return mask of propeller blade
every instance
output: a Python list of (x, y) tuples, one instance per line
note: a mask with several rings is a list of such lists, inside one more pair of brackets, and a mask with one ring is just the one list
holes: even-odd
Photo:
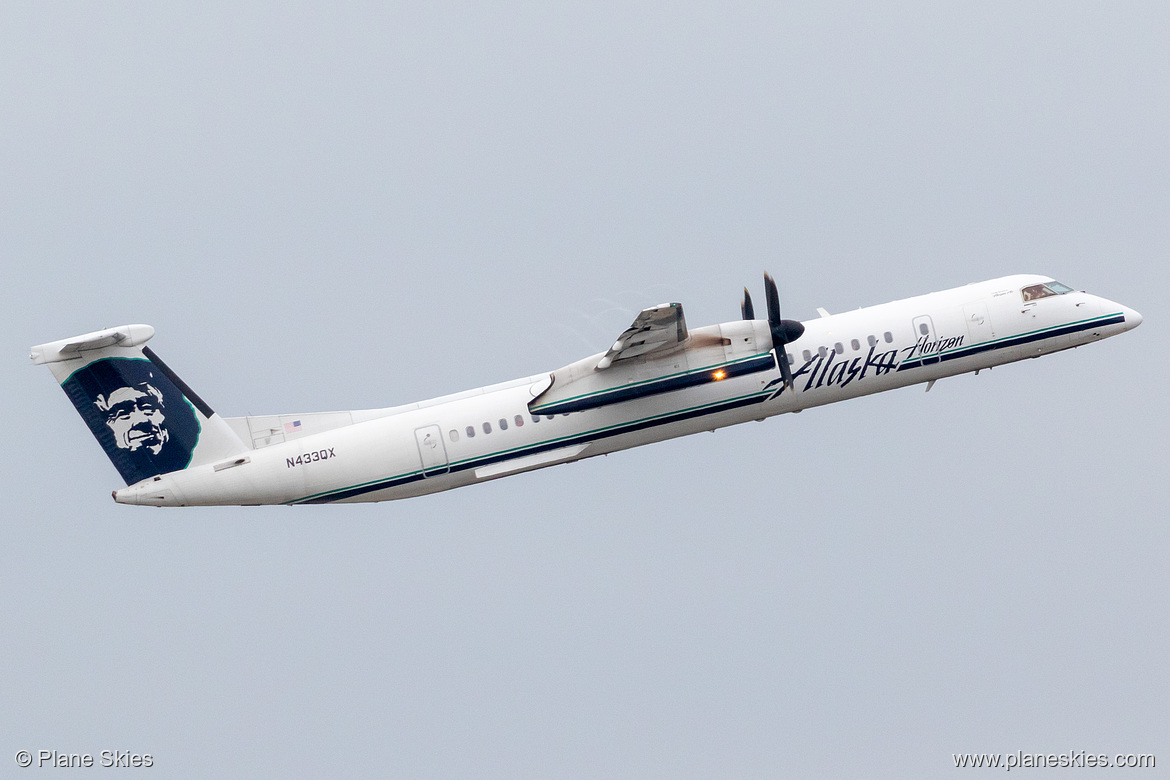
[(783, 380), (782, 389), (794, 388), (794, 383), (791, 368), (788, 361), (786, 352), (782, 347), (777, 349), (776, 356), (782, 379)]
[(774, 280), (769, 274), (765, 273), (764, 279), (765, 285), (765, 290), (769, 323), (774, 325), (781, 321), (781, 316), (779, 299), (776, 285)]
[(744, 296), (741, 305), (742, 318), (745, 320), (755, 320), (753, 304), (749, 293), (746, 287), (744, 289)]
[(765, 288), (769, 325), (776, 361), (783, 380), (782, 389), (794, 388), (792, 373), (787, 358), (786, 345), (800, 338), (804, 332), (804, 326), (798, 321), (782, 319), (778, 293), (775, 281), (769, 274), (765, 274)]

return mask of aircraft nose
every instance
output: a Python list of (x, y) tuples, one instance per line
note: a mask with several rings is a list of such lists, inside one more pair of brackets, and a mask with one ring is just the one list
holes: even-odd
[(1125, 326), (1127, 330), (1130, 330), (1137, 327), (1142, 323), (1143, 319), (1142, 315), (1134, 309), (1122, 306), (1122, 310), (1125, 320)]
[[(1120, 326), (1120, 330), (1115, 332), (1125, 332), (1133, 329), (1139, 326), (1143, 320), (1143, 316), (1135, 310), (1118, 302), (1103, 298), (1098, 298), (1101, 308), (1101, 314), (1115, 315), (1119, 313), (1123, 316), (1123, 321)], [(1112, 321), (1116, 322), (1115, 317), (1111, 317)]]

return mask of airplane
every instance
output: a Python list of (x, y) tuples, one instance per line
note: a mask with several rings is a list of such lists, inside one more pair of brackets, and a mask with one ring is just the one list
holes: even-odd
[(759, 319), (745, 287), (740, 320), (698, 328), (687, 327), (681, 303), (666, 303), (643, 310), (607, 350), (546, 373), (406, 405), (372, 410), (221, 417), (145, 344), (155, 333), (150, 325), (124, 325), (32, 347), (33, 364), (46, 364), (127, 484), (111, 493), (116, 503), (149, 506), (286, 505), (373, 502), (419, 496), (687, 435), (925, 382), (928, 392), (938, 379), (1077, 347), (1131, 330), (1143, 321), (1138, 311), (1039, 275), (1013, 275), (834, 315), (818, 308), (819, 317), (803, 322), (782, 318), (776, 283), (765, 274), (766, 318)]

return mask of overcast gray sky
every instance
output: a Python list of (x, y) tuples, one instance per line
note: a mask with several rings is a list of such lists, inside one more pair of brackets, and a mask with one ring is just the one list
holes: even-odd
[[(0, 528), (0, 775), (31, 776), (12, 762), (16, 750), (149, 752), (164, 777), (940, 777), (953, 772), (953, 752), (1156, 753), (1161, 775), (1170, 762), (1165, 316), (1170, 203), (1170, 6), (1164, 3), (282, 3), (6, 3), (0, 9), (0, 255), (3, 259), (2, 397), (17, 411), (0, 455), (7, 505)], [(644, 305), (681, 300), (692, 326), (736, 318), (743, 284), (758, 292), (765, 268), (777, 277), (788, 317), (848, 309), (1016, 272), (1039, 272), (1137, 308), (1146, 318), (1138, 331), (1064, 354), (873, 397), (405, 502), (337, 507), (159, 510), (114, 505), (118, 476), (47, 372), (28, 363), (28, 346), (124, 322), (155, 325), (153, 348), (220, 413), (232, 415), (389, 406), (547, 370), (603, 349)]]

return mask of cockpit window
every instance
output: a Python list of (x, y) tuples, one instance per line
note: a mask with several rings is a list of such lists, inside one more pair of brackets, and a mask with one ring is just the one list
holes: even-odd
[(1043, 284), (1039, 284), (1023, 287), (1021, 291), (1024, 302), (1032, 301), (1056, 295), (1056, 293)]
[(1034, 301), (1039, 299), (1073, 292), (1073, 288), (1058, 282), (1054, 281), (1044, 284), (1038, 284), (1025, 287), (1020, 291), (1025, 302)]

